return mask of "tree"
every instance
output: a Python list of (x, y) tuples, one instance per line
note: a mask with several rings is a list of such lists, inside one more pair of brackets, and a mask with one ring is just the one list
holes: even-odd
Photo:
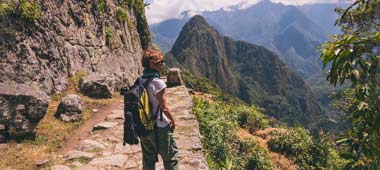
[(347, 145), (350, 150), (344, 155), (352, 161), (345, 167), (350, 168), (362, 168), (377, 169), (380, 165), (380, 64), (380, 0), (357, 0), (346, 9), (335, 9), (341, 15), (335, 24), (342, 28), (343, 34), (332, 36), (333, 40), (322, 45), (323, 51), (321, 58), (325, 67), (331, 64), (330, 71), (327, 77), (332, 85), (342, 84), (348, 79), (352, 85), (346, 92), (345, 100), (347, 111), (350, 116), (351, 127), (343, 140), (337, 142)]

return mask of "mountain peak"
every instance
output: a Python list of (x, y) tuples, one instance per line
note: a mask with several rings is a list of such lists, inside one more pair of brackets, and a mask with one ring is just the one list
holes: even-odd
[(217, 32), (213, 27), (208, 24), (203, 16), (199, 15), (196, 15), (189, 19), (189, 20), (183, 27), (183, 28), (180, 34), (182, 33), (195, 32), (201, 31), (212, 32)]
[(209, 26), (207, 22), (206, 21), (203, 16), (199, 15), (196, 15), (192, 17), (188, 22), (188, 24), (196, 24)]
[(203, 17), (199, 15), (195, 15), (186, 23), (178, 37), (170, 52), (176, 59), (180, 63), (186, 65), (186, 68), (192, 72), (196, 77), (202, 76), (206, 76), (206, 77), (220, 85), (221, 88), (225, 89), (234, 95), (236, 92), (236, 81), (231, 81), (234, 83), (224, 83), (230, 80), (234, 80), (231, 70), (227, 67), (227, 57), (225, 51), (224, 44), (224, 40), (217, 30), (210, 26)]
[[(285, 120), (290, 124), (303, 124), (307, 126), (319, 115), (323, 112), (317, 102), (311, 91), (302, 78), (288, 69), (286, 65), (281, 61), (277, 55), (263, 47), (261, 47), (242, 41), (235, 41), (229, 37), (224, 38), (213, 27), (209, 26), (202, 16), (196, 15), (186, 23), (178, 37), (169, 55), (185, 69), (188, 70), (197, 77), (206, 77), (230, 94), (237, 97), (250, 104), (256, 104), (266, 109), (269, 115), (279, 119)], [(282, 103), (275, 106), (274, 103), (278, 103), (279, 99)]]

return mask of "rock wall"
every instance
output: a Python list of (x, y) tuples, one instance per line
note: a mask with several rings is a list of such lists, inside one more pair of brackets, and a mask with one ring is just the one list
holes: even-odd
[(120, 83), (131, 84), (142, 71), (140, 60), (144, 49), (148, 48), (150, 41), (150, 35), (144, 12), (144, 0), (18, 0), (0, 1), (0, 138), (0, 143), (10, 138), (21, 138), (33, 133), (35, 127), (45, 114), (49, 103), (48, 95), (67, 90), (67, 78), (74, 76), (77, 72), (96, 73), (115, 78)]
[[(42, 16), (32, 22), (28, 22), (16, 14), (7, 15), (0, 12), (0, 23), (2, 26), (0, 33), (6, 39), (2, 39), (0, 43), (0, 82), (8, 84), (12, 83), (21, 84), (33, 84), (37, 85), (48, 94), (66, 90), (66, 79), (74, 75), (79, 71), (112, 74), (120, 78), (123, 82), (133, 83), (133, 81), (142, 71), (140, 64), (140, 60), (143, 50), (142, 46), (146, 48), (150, 35), (145, 17), (140, 15), (144, 13), (143, 1), (114, 0), (36, 0), (42, 12)], [(145, 28), (138, 31), (137, 28)], [(139, 4), (141, 8), (136, 8)], [(4, 2), (9, 4), (12, 2)], [(139, 41), (143, 38), (143, 42)]]

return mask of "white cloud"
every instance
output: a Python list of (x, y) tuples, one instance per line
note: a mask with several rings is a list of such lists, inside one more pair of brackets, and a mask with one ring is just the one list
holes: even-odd
[[(230, 6), (235, 5), (239, 5), (244, 8), (256, 3), (261, 0), (148, 0), (149, 2), (152, 1), (150, 5), (146, 9), (146, 13), (148, 20), (149, 24), (157, 23), (167, 19), (174, 18), (180, 18), (182, 12), (190, 10), (195, 11), (212, 11), (217, 10), (223, 8), (228, 10)], [(282, 3), (286, 5), (303, 5), (309, 3), (333, 3), (341, 1), (349, 1), (347, 0), (272, 0), (270, 1), (278, 3), (278, 2)]]
[[(344, 0), (270, 0), (273, 2), (286, 4), (284, 5), (301, 5), (315, 3), (332, 3), (343, 2)], [(348, 1), (350, 0), (345, 0), (347, 1)]]
[[(159, 22), (166, 19), (173, 18), (179, 18), (181, 13), (184, 11), (192, 10), (197, 11), (211, 11), (218, 10), (218, 9), (241, 3), (246, 1), (248, 0), (153, 0), (153, 1), (146, 10), (146, 14), (148, 19), (148, 22), (151, 24)], [(252, 1), (258, 1), (256, 0), (249, 0)]]

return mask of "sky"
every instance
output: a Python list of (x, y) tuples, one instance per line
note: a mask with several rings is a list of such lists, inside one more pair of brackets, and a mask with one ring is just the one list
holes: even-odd
[[(182, 12), (190, 10), (193, 11), (213, 11), (218, 10), (222, 8), (228, 10), (228, 7), (235, 5), (239, 5), (243, 8), (249, 7), (251, 5), (256, 4), (259, 0), (145, 0), (143, 1), (151, 3), (146, 9), (146, 15), (148, 19), (148, 24), (153, 24), (158, 23), (164, 20), (174, 18), (180, 18)], [(346, 2), (351, 0), (270, 0), (273, 2), (278, 3), (282, 3), (286, 5), (301, 5), (313, 3), (327, 3)]]

